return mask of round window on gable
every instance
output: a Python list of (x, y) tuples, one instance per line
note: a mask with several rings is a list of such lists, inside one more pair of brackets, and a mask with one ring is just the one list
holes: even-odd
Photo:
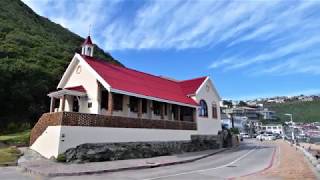
[(81, 73), (81, 66), (79, 65), (76, 70), (76, 73), (79, 74)]

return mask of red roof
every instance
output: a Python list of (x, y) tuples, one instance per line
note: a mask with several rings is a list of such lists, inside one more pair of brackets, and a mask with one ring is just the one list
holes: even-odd
[(180, 85), (182, 88), (185, 94), (190, 95), (195, 94), (197, 90), (201, 85), (207, 77), (201, 77), (197, 78), (188, 80), (180, 81)]
[(68, 87), (64, 88), (64, 89), (76, 91), (82, 92), (86, 93), (86, 91), (84, 87), (82, 86), (75, 86), (71, 87)]
[(92, 41), (90, 36), (88, 36), (85, 40), (82, 45), (93, 45)]
[(175, 81), (145, 73), (131, 69), (111, 64), (105, 61), (99, 60), (92, 57), (81, 55), (90, 66), (110, 85), (112, 89), (116, 89), (137, 94), (176, 102), (192, 105), (199, 105), (191, 98), (187, 96), (190, 94), (194, 94), (195, 92), (206, 78), (206, 77), (183, 81)]

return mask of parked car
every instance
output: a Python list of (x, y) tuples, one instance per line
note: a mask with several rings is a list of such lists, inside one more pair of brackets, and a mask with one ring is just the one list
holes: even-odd
[(274, 133), (275, 138), (277, 139), (281, 139), (282, 137), (282, 135), (277, 133)]
[(272, 134), (264, 134), (262, 137), (263, 140), (274, 140), (277, 138)]
[(260, 133), (256, 135), (256, 139), (260, 139), (258, 140), (264, 139), (262, 137), (264, 136), (265, 132), (260, 132)]
[(248, 133), (240, 133), (241, 137), (246, 138), (250, 138), (250, 137)]

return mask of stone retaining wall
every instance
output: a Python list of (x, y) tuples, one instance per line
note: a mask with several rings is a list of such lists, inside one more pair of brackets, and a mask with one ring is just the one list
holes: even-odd
[(119, 160), (141, 158), (147, 158), (166, 155), (177, 154), (185, 152), (193, 152), (206, 150), (213, 149), (219, 149), (221, 146), (220, 138), (217, 136), (193, 135), (191, 137), (191, 141), (181, 141), (159, 142), (150, 142), (128, 143), (100, 143), (92, 144), (94, 143), (80, 145), (75, 148), (68, 149), (63, 155), (60, 155), (58, 159), (68, 162), (93, 162), (106, 161)]

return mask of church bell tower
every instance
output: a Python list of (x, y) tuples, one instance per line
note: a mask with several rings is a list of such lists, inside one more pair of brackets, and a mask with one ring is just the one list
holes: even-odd
[(82, 45), (82, 49), (81, 54), (83, 55), (92, 57), (93, 55), (94, 46), (91, 40), (90, 34), (85, 40)]

